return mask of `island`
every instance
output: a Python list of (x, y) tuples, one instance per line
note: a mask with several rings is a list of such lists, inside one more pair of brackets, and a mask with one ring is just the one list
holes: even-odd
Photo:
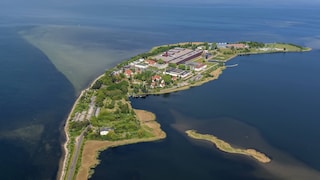
[(237, 154), (241, 154), (246, 155), (252, 157), (262, 163), (268, 163), (272, 160), (264, 154), (255, 150), (256, 149), (241, 149), (232, 147), (230, 144), (220, 139), (215, 136), (208, 134), (202, 134), (198, 133), (194, 130), (187, 130), (186, 132), (189, 137), (196, 139), (205, 140), (211, 142), (216, 145), (217, 148), (222, 151), (229, 153)]
[[(217, 79), (224, 69), (235, 67), (239, 64), (226, 65), (227, 61), (237, 56), (268, 53), (304, 52), (312, 49), (292, 44), (284, 43), (264, 43), (258, 42), (246, 41), (229, 43), (221, 42), (187, 42), (160, 46), (152, 48), (150, 51), (137, 55), (123, 62), (108, 70), (103, 74), (92, 82), (88, 88), (82, 91), (73, 106), (66, 121), (64, 129), (66, 136), (66, 141), (64, 145), (65, 154), (63, 159), (59, 168), (58, 176), (61, 180), (80, 179), (87, 179), (93, 174), (95, 166), (99, 163), (98, 158), (99, 152), (111, 147), (135, 143), (161, 140), (165, 138), (166, 134), (161, 129), (160, 124), (156, 122), (156, 116), (150, 112), (133, 109), (130, 102), (130, 98), (144, 98), (149, 95), (164, 94), (187, 89)], [(228, 152), (247, 154), (257, 159), (262, 162), (268, 162), (271, 160), (264, 155), (252, 149), (244, 150), (232, 148), (229, 144), (212, 136), (206, 135), (201, 136), (193, 131), (187, 131), (195, 137), (204, 137), (213, 142), (218, 142), (217, 147)]]

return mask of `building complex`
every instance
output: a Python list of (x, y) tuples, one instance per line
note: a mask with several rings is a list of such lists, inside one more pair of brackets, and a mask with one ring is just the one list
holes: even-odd
[(185, 62), (198, 57), (202, 55), (203, 50), (199, 49), (194, 50), (190, 49), (183, 48), (179, 47), (176, 47), (154, 57), (157, 60), (162, 60), (166, 63), (168, 63), (181, 64)]

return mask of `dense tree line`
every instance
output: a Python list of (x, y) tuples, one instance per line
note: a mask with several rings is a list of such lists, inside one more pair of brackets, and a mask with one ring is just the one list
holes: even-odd
[(136, 74), (134, 78), (139, 80), (144, 81), (150, 82), (153, 75), (154, 75), (156, 74), (152, 71), (144, 71), (139, 74)]
[(89, 121), (79, 121), (75, 122), (73, 121), (69, 123), (69, 128), (71, 136), (76, 136), (80, 135), (81, 132), (83, 128), (84, 128), (90, 124)]
[(248, 45), (250, 48), (261, 48), (265, 47), (265, 44), (261, 42), (258, 42), (251, 41), (247, 42), (238, 42), (240, 43)]

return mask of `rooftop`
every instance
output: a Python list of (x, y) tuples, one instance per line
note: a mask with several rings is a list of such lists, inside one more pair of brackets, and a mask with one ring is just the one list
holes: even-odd
[(195, 50), (182, 48), (178, 47), (175, 48), (170, 50), (156, 56), (155, 55), (155, 59), (159, 60), (160, 59), (161, 59), (167, 63), (174, 63), (178, 64), (179, 63), (187, 60), (192, 57), (201, 53), (202, 53), (202, 50), (198, 49)]

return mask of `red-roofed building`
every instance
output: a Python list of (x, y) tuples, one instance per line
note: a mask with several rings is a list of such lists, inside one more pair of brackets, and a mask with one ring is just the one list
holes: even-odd
[(160, 81), (162, 79), (161, 76), (157, 75), (153, 75), (155, 76), (152, 76), (152, 81)]
[(200, 71), (204, 70), (207, 66), (206, 64), (201, 63), (200, 62), (197, 66), (196, 65), (194, 70), (196, 71)]
[(176, 81), (177, 79), (177, 77), (176, 76), (172, 76), (171, 80), (172, 78), (172, 81)]
[(156, 61), (149, 59), (145, 61), (149, 66), (154, 66), (156, 63)]
[(130, 69), (126, 69), (124, 73), (127, 78), (131, 77), (133, 74), (132, 70)]
[(248, 47), (246, 45), (241, 43), (236, 43), (238, 44), (227, 44), (226, 47), (229, 48), (233, 48), (231, 47), (238, 49), (242, 49)]

